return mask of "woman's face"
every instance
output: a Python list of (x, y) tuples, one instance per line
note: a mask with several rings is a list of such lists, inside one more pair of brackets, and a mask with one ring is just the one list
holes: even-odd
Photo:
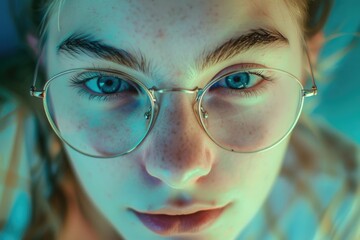
[[(135, 77), (149, 87), (194, 89), (206, 85), (214, 76), (232, 66), (246, 64), (281, 69), (301, 78), (303, 57), (298, 25), (290, 13), (285, 1), (275, 0), (266, 1), (234, 0), (219, 1), (213, 0), (196, 1), (136, 0), (121, 1), (117, 0), (93, 1), (65, 1), (60, 10), (54, 9), (49, 24), (49, 33), (47, 43), (47, 69), (50, 76), (65, 70), (84, 67), (109, 68), (119, 70)], [(288, 144), (288, 137), (272, 149), (260, 153), (244, 154), (227, 151), (215, 144), (204, 131), (195, 116), (192, 107), (194, 95), (181, 93), (166, 93), (159, 97), (160, 110), (153, 128), (140, 146), (129, 154), (114, 158), (104, 159), (88, 157), (66, 146), (70, 160), (78, 179), (92, 203), (120, 234), (126, 239), (234, 239), (260, 208), (276, 177)], [(83, 49), (75, 49), (81, 43), (71, 46), (77, 51), (57, 50), (70, 36), (80, 36), (98, 40), (105, 45), (139, 54), (149, 63), (149, 73), (145, 74), (141, 70), (124, 65), (113, 57), (104, 57)], [(258, 38), (260, 42), (244, 47), (239, 46), (219, 52), (220, 60), (209, 62), (205, 68), (199, 68), (198, 63), (204, 53), (211, 52), (228, 40), (260, 28), (276, 30), (285, 38), (275, 41)], [(64, 101), (71, 101), (71, 96), (63, 91)], [(100, 133), (98, 139), (106, 145), (110, 138), (102, 139)], [(123, 134), (115, 128), (113, 135)], [(104, 47), (92, 45), (92, 49)]]

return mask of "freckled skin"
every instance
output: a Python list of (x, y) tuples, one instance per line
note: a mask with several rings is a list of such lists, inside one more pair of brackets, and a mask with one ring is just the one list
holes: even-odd
[[(247, 225), (254, 215), (261, 207), (278, 173), (288, 142), (287, 138), (273, 149), (261, 153), (247, 154), (239, 154), (222, 149), (209, 138), (200, 125), (193, 111), (194, 95), (182, 93), (164, 93), (157, 96), (160, 106), (159, 113), (153, 128), (141, 145), (134, 151), (126, 155), (109, 159), (101, 159), (91, 158), (66, 147), (69, 158), (77, 178), (94, 207), (117, 233), (127, 239), (145, 239), (149, 240), (162, 239), (234, 239)], [(49, 23), (48, 54), (47, 69), (50, 75), (75, 67), (112, 67), (135, 75), (146, 85), (161, 88), (179, 87), (189, 89), (205, 85), (219, 72), (232, 65), (240, 63), (256, 63), (275, 68), (285, 69), (298, 77), (301, 73), (302, 55), (297, 26), (285, 4), (278, 0), (261, 1), (245, 0), (228, 0), (219, 2), (218, 0), (194, 1), (143, 0), (121, 1), (117, 0), (95, 1), (78, 0), (65, 2), (60, 17), (60, 31), (58, 31), (57, 14), (52, 15)], [(168, 236), (160, 238), (157, 234), (147, 229), (128, 208), (140, 211), (154, 211), (164, 207), (169, 207), (169, 203), (180, 198), (190, 202), (197, 201), (206, 202), (208, 207), (230, 206), (212, 226), (200, 232), (182, 236)], [(155, 79), (150, 80), (141, 73), (116, 65), (87, 58), (77, 59), (56, 56), (56, 45), (73, 31), (91, 32), (109, 45), (120, 48), (140, 50), (156, 66)], [(255, 51), (245, 53), (225, 62), (213, 66), (201, 72), (196, 70), (195, 61), (204, 49), (213, 48), (244, 31), (272, 23), (286, 35), (291, 43), (289, 48), (272, 51)], [(258, 111), (258, 119), (272, 109), (271, 104), (269, 107)], [(250, 136), (260, 129), (249, 126), (245, 133)], [(122, 134), (121, 127), (114, 127), (114, 139)], [(100, 140), (105, 146), (110, 136), (103, 136)], [(62, 91), (62, 97), (73, 99), (66, 91)], [(268, 129), (262, 133), (265, 139), (269, 134)], [(272, 110), (283, 114), (281, 108)], [(266, 14), (255, 15), (260, 11), (266, 11)], [(96, 211), (91, 208), (86, 210), (90, 212)]]

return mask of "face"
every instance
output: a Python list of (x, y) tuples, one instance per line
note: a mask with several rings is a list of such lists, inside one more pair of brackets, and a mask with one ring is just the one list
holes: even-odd
[[(218, 1), (214, 0), (198, 1), (133, 0), (125, 1), (114, 0), (98, 1), (65, 1), (60, 10), (55, 9), (50, 17), (48, 37), (46, 45), (47, 69), (49, 77), (69, 69), (88, 67), (114, 69), (123, 72), (135, 78), (148, 87), (193, 89), (197, 87), (203, 87), (216, 76), (235, 66), (259, 66), (284, 70), (301, 79), (303, 55), (299, 27), (284, 1), (278, 0), (263, 1), (237, 0)], [(105, 159), (89, 157), (65, 146), (78, 180), (84, 191), (95, 207), (117, 232), (127, 239), (234, 239), (242, 230), (261, 207), (277, 175), (288, 144), (288, 137), (273, 148), (262, 152), (247, 154), (233, 152), (223, 149), (213, 142), (202, 128), (193, 110), (194, 95), (177, 92), (159, 94), (158, 101), (160, 106), (157, 118), (152, 129), (138, 148), (126, 155)], [(140, 53), (149, 64), (146, 73), (135, 67), (130, 66), (109, 56), (103, 57), (83, 50), (73, 53), (56, 49), (71, 36), (84, 36), (88, 39), (95, 39), (112, 49), (124, 49), (129, 52)], [(254, 44), (218, 61), (208, 62), (204, 68), (199, 68), (199, 61), (205, 52), (210, 52), (230, 39), (234, 39), (259, 28), (275, 30), (283, 36), (282, 40), (260, 44)], [(113, 137), (97, 135), (84, 135), (90, 142), (95, 140), (104, 145), (114, 144)], [(58, 89), (65, 101), (74, 101), (70, 93)], [(71, 126), (71, 120), (67, 127), (74, 130), (85, 126)], [(113, 126), (113, 136), (119, 135), (118, 127)], [(94, 127), (106, 118), (95, 120), (94, 125), (84, 127)], [(84, 118), (95, 117), (82, 114)], [(220, 51), (219, 56), (226, 55)]]

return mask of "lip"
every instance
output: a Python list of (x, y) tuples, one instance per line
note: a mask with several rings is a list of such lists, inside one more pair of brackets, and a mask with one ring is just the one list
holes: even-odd
[[(227, 206), (211, 209), (207, 209), (195, 211), (191, 213), (182, 213), (178, 210), (163, 210), (158, 212), (151, 212), (149, 213), (132, 210), (141, 222), (150, 230), (160, 235), (174, 235), (199, 232), (211, 226), (220, 216)], [(176, 211), (179, 213), (176, 215)]]

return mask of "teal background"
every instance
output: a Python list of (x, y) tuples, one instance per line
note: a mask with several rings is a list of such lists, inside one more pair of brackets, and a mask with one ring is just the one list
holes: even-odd
[[(357, 37), (358, 41), (355, 47), (351, 49), (350, 53), (340, 60), (331, 68), (325, 68), (324, 75), (325, 77), (323, 82), (319, 81), (319, 92), (318, 105), (313, 109), (312, 114), (314, 118), (322, 122), (335, 128), (356, 142), (360, 145), (360, 37)], [(327, 37), (329, 38), (336, 33), (360, 33), (360, 0), (336, 0), (335, 4), (324, 30)], [(328, 42), (325, 46), (320, 55), (320, 60), (324, 61), (334, 52), (338, 52), (348, 43), (353, 39), (351, 35), (347, 35)]]
[[(311, 113), (315, 119), (336, 129), (340, 132), (360, 145), (360, 42), (356, 47), (352, 49), (350, 53), (333, 67), (326, 68), (324, 78), (327, 81), (318, 82), (319, 88), (319, 95), (314, 99), (306, 99), (305, 104), (305, 109)], [(325, 34), (327, 37), (338, 32), (349, 33), (360, 32), (360, 0), (336, 0), (334, 7), (329, 20), (325, 28)], [(12, 21), (11, 20), (7, 4), (7, 0), (0, 0), (0, 57), (3, 58), (12, 53), (18, 48), (20, 44)], [(348, 36), (327, 43), (320, 55), (320, 60), (327, 59), (329, 55), (335, 51), (339, 51), (351, 38)]]

